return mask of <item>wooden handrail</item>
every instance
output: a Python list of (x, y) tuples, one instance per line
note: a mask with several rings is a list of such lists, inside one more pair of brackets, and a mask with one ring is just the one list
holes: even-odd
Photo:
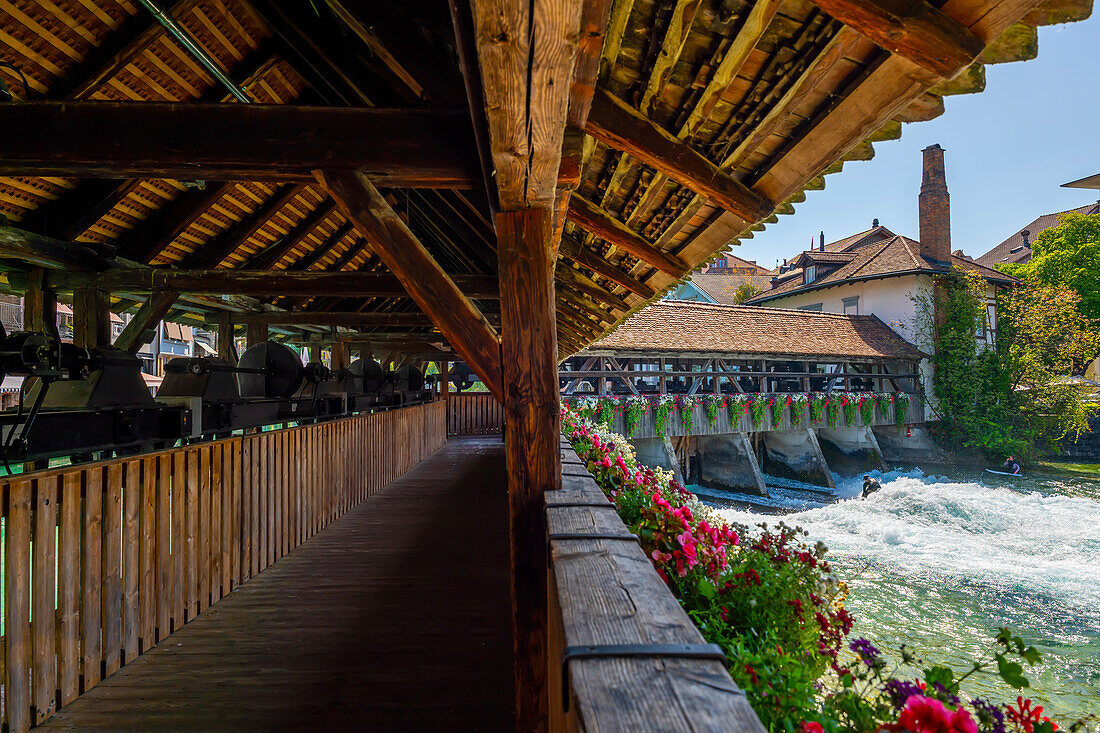
[(11, 476), (0, 481), (3, 498), (5, 568), (2, 719), (13, 733), (26, 731), (171, 634), (237, 587), (446, 443), (445, 404), (437, 402), (302, 427), (264, 432), (127, 458)]
[[(562, 490), (546, 494), (547, 523), (550, 534), (550, 728), (551, 732), (587, 730), (680, 730), (761, 733), (765, 730), (745, 697), (720, 661), (663, 656), (661, 645), (702, 645), (703, 638), (635, 541), (620, 540), (629, 532), (566, 441), (562, 441)], [(614, 658), (586, 657), (562, 663), (567, 648), (593, 645), (643, 645), (654, 649), (653, 657)], [(693, 702), (689, 707), (679, 703), (687, 698)], [(570, 539), (552, 539), (567, 534)]]

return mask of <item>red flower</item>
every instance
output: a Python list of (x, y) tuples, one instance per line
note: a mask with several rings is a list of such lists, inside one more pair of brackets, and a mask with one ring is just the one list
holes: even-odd
[(916, 733), (977, 733), (977, 726), (967, 710), (961, 708), (955, 711), (949, 710), (938, 700), (914, 694), (908, 698), (904, 709), (898, 719), (898, 724), (902, 729)]
[(1042, 716), (1043, 706), (1031, 707), (1032, 703), (1029, 697), (1026, 699), (1021, 696), (1017, 696), (1017, 709), (1010, 704), (1006, 706), (1007, 710), (1008, 716), (1015, 724), (1021, 727), (1028, 733), (1033, 733), (1034, 726), (1042, 720), (1047, 720)]
[(823, 726), (819, 723), (811, 721), (803, 721), (799, 729), (799, 733), (824, 733)]

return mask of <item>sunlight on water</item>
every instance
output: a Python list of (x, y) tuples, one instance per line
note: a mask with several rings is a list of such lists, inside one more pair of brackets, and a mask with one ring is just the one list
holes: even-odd
[[(771, 490), (771, 500), (703, 489), (703, 499), (734, 507), (720, 510), (727, 520), (749, 525), (780, 520), (808, 529), (812, 541), (822, 540), (830, 547), (837, 570), (853, 591), (846, 603), (858, 620), (855, 633), (866, 636), (887, 650), (904, 644), (930, 661), (945, 661), (962, 670), (967, 660), (982, 655), (997, 627), (1008, 625), (1042, 650), (1045, 662), (1031, 671), (1032, 697), (1044, 701), (1063, 723), (1087, 713), (1100, 713), (1100, 481), (1089, 479), (1032, 478), (1009, 484), (985, 485), (973, 476), (930, 476), (914, 471), (879, 474), (883, 489), (864, 500), (859, 499), (861, 479), (840, 477), (835, 495), (791, 481)], [(987, 675), (980, 675), (970, 690), (1015, 700), (1016, 692)]]

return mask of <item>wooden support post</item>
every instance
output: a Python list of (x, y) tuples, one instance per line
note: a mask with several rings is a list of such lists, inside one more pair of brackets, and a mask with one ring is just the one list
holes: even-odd
[(312, 362), (320, 363), (321, 359), (321, 345), (318, 343), (309, 344), (309, 361)]
[[(336, 341), (331, 348), (330, 368), (334, 371), (339, 371), (345, 369), (348, 363), (347, 355), (346, 351), (347, 347), (344, 341)], [(386, 365), (383, 362), (383, 367)]]
[(259, 323), (249, 323), (247, 326), (246, 340), (248, 349), (267, 340), (268, 336), (268, 325)]
[(234, 339), (234, 327), (231, 312), (224, 311), (219, 314), (218, 321), (218, 357), (233, 366), (237, 364), (237, 354)]
[(88, 288), (79, 288), (74, 291), (74, 304), (73, 308), (74, 330), (73, 342), (76, 346), (90, 348), (111, 346), (111, 339), (109, 313), (109, 296), (105, 291)]
[(45, 272), (40, 268), (31, 268), (27, 274), (27, 286), (24, 296), (24, 321), (23, 325), (25, 330), (43, 333), (56, 333), (57, 319), (57, 300), (54, 292), (45, 288)]
[(449, 401), (450, 383), (450, 361), (444, 361), (439, 363), (440, 378), (441, 380), (439, 394), (440, 399), (445, 403)]
[(548, 716), (547, 603), (547, 553), (544, 492), (560, 489), (559, 415), (552, 228), (552, 213), (548, 207), (497, 214), (499, 276), (501, 291), (502, 323), (503, 404), (506, 429), (506, 450), (509, 484), (511, 566), (517, 721), (528, 721), (520, 729), (544, 729)]
[(155, 328), (164, 317), (177, 299), (179, 294), (172, 291), (153, 292), (119, 335), (115, 342), (115, 346), (132, 354), (136, 353), (147, 342), (144, 337), (147, 331)]

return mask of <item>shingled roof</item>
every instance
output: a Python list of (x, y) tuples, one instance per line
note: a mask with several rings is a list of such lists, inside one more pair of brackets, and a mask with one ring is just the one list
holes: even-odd
[[(1065, 211), (1041, 215), (1015, 232), (995, 247), (974, 260), (980, 264), (989, 267), (1004, 263), (1022, 263), (1030, 260), (1032, 250), (1030, 245), (1042, 231), (1058, 224), (1062, 216), (1069, 213), (1092, 214), (1100, 213), (1100, 202)], [(1023, 235), (1024, 231), (1029, 232), (1026, 241)]]
[[(928, 261), (920, 253), (920, 243), (905, 237), (898, 235), (891, 238), (855, 251), (854, 256), (849, 262), (807, 284), (802, 277), (791, 276), (777, 283), (769, 290), (749, 300), (748, 304), (760, 304), (792, 294), (812, 291), (856, 281), (916, 274), (929, 274), (951, 272), (951, 267)], [(951, 255), (951, 266), (974, 272), (990, 282), (1008, 285), (1019, 281), (1015, 278), (1004, 274), (963, 257)], [(815, 257), (824, 253), (814, 252)]]
[(875, 315), (847, 315), (745, 306), (732, 306), (673, 301), (663, 301), (646, 307), (624, 322), (617, 330), (595, 342), (590, 348), (594, 350), (694, 352), (757, 355), (787, 355), (801, 357), (834, 357), (876, 359), (920, 359), (926, 355), (901, 337)]
[(770, 286), (771, 275), (719, 274), (701, 273), (693, 276), (691, 282), (720, 304), (729, 305), (734, 305), (738, 304), (735, 298), (737, 290), (744, 284), (752, 285), (758, 293), (767, 290)]

